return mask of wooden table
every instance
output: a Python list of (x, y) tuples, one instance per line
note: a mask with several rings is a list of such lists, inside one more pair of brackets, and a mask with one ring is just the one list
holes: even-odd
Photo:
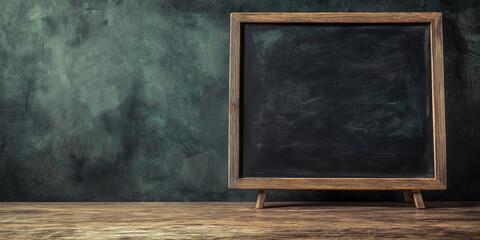
[(399, 203), (307, 203), (267, 202), (264, 209), (255, 209), (255, 203), (196, 202), (114, 203), (14, 203), (0, 202), (0, 239), (73, 239), (189, 239), (267, 239), (360, 238), (377, 238), (462, 239), (480, 239), (480, 202), (427, 202), (427, 209), (416, 209), (411, 204)]

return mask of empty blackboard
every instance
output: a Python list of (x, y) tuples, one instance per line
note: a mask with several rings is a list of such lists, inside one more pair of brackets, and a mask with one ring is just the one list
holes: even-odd
[[(231, 110), (238, 112), (234, 117), (230, 116), (230, 128), (235, 127), (234, 136), (237, 140), (232, 148), (236, 162), (230, 161), (234, 182), (251, 179), (260, 183), (259, 190), (266, 186), (266, 180), (299, 180), (326, 179), (330, 181), (350, 179), (393, 179), (401, 180), (428, 179), (435, 180), (438, 188), (438, 150), (445, 152), (436, 146), (442, 126), (435, 126), (435, 109), (441, 108), (438, 102), (438, 86), (433, 83), (439, 74), (434, 71), (438, 66), (434, 64), (436, 42), (432, 41), (438, 33), (432, 31), (433, 22), (438, 16), (425, 20), (413, 21), (409, 18), (388, 20), (376, 18), (372, 15), (354, 20), (343, 17), (331, 22), (332, 15), (302, 15), (256, 14), (240, 13), (237, 20), (232, 22), (238, 28), (231, 32), (237, 39), (232, 40), (231, 53), (235, 59), (230, 61), (237, 65), (231, 66), (230, 93)], [(277, 185), (268, 188), (288, 188)], [(247, 184), (249, 188), (254, 188), (255, 184)], [(295, 188), (303, 188), (298, 182)]]
[(242, 164), (240, 170), (240, 177), (434, 177), (431, 94), (429, 24), (284, 24), (252, 23), (242, 25), (243, 55), (241, 74), (241, 144)]

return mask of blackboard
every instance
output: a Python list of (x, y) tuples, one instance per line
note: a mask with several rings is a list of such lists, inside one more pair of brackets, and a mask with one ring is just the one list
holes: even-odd
[(434, 177), (432, 120), (430, 72), (429, 24), (284, 24), (251, 23), (242, 25), (243, 43), (243, 64), (241, 70), (241, 142), (242, 164), (240, 169), (241, 177)]
[(280, 20), (265, 21), (265, 17), (253, 22), (246, 13), (245, 21), (238, 25), (238, 69), (234, 69), (238, 74), (238, 89), (233, 90), (238, 96), (238, 118), (233, 119), (238, 125), (238, 166), (233, 170), (239, 179), (436, 179), (436, 154), (435, 143), (435, 102), (436, 93), (432, 69), (437, 67), (433, 62), (432, 29), (430, 21), (284, 21)]

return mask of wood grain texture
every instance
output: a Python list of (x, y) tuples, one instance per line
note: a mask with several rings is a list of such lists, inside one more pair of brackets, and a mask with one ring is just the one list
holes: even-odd
[(435, 178), (446, 187), (447, 183), (446, 173), (447, 169), (446, 162), (446, 141), (445, 118), (444, 74), (443, 55), (443, 42), (442, 19), (442, 15), (438, 14), (430, 24), (431, 36), (432, 82), (432, 101), (434, 136)]
[(429, 23), (433, 21), (441, 15), (441, 13), (433, 12), (421, 13), (403, 12), (375, 13), (371, 12), (353, 13), (276, 13), (264, 13), (266, 12), (258, 13), (247, 13), (232, 13), (231, 16), (241, 22), (260, 22), (264, 23), (281, 22), (288, 23), (292, 22), (301, 23), (316, 23), (320, 22), (327, 23)]
[(230, 41), (229, 84), (229, 121), (228, 144), (228, 164), (229, 168), (228, 175), (229, 173), (228, 182), (229, 186), (233, 184), (239, 177), (239, 149), (240, 137), (239, 133), (240, 129), (239, 109), (240, 93), (240, 22), (232, 15), (230, 19)]
[[(444, 102), (443, 71), (443, 63), (442, 14), (435, 12), (428, 13), (231, 13), (230, 50), (229, 129), (229, 188), (236, 189), (327, 189), (350, 190), (361, 189), (384, 190), (401, 190), (408, 189), (431, 190), (446, 190), (446, 156)], [(432, 78), (432, 94), (434, 138), (434, 146), (435, 178), (430, 178), (250, 178), (240, 178), (240, 117), (240, 93), (241, 37), (241, 23), (430, 23)]]
[(408, 190), (404, 190), (403, 192), (405, 201), (407, 203), (413, 203), (413, 196), (412, 191)]
[(433, 178), (350, 178), (237, 178), (234, 183), (230, 185), (230, 188), (235, 189), (295, 189), (342, 190), (356, 190), (360, 189), (383, 190), (394, 190), (415, 189), (426, 190), (445, 189), (445, 186), (440, 182)]
[(65, 239), (69, 238), (80, 239), (340, 239), (398, 239), (480, 239), (480, 202), (431, 202), (428, 209), (420, 210), (406, 206), (411, 204), (401, 203), (305, 203), (269, 202), (264, 209), (256, 210), (253, 203), (224, 202), (182, 203), (175, 202), (155, 203), (52, 203), (11, 203), (1, 202), (0, 207), (0, 239)]
[(422, 197), (421, 192), (420, 190), (412, 190), (413, 197), (416, 208), (424, 209), (425, 207), (425, 205)]
[(260, 209), (264, 207), (264, 205), (267, 193), (267, 190), (260, 190), (257, 198), (256, 207), (258, 209)]

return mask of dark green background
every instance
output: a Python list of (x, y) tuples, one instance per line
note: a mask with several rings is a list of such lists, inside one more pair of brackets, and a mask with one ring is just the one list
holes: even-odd
[[(255, 191), (227, 190), (227, 155), (229, 27), (229, 13), (247, 11), (328, 12), (361, 11), (439, 11), (444, 13), (445, 82), (446, 96), (448, 190), (427, 192), (425, 200), (480, 200), (480, 1), (376, 1), (372, 0), (304, 1), (207, 1), (33, 1), (15, 1), (1, 0), (0, 9), (0, 201), (254, 201)], [(401, 192), (375, 191), (272, 191), (267, 200), (401, 200)]]

